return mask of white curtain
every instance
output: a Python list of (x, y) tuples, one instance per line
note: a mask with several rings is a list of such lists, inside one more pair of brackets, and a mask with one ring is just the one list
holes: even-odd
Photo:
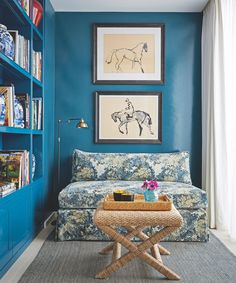
[(202, 145), (202, 175), (203, 187), (207, 190), (209, 201), (209, 213), (210, 227), (226, 231), (232, 239), (236, 240), (236, 0), (211, 0), (208, 4), (203, 13), (202, 44)]

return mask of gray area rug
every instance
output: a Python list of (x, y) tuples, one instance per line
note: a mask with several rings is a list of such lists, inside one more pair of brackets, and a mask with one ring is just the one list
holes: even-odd
[[(97, 253), (109, 243), (103, 242), (55, 242), (52, 234), (46, 241), (35, 259), (26, 271), (19, 282), (22, 283), (30, 282), (45, 283), (86, 283), (103, 282), (102, 280), (94, 279), (95, 273), (100, 270), (111, 261), (111, 255), (102, 256)], [(164, 264), (165, 264), (181, 276), (181, 281), (168, 281), (172, 282), (201, 283), (236, 283), (236, 257), (216, 238), (211, 234), (209, 243), (161, 243), (171, 252), (171, 256), (162, 256)], [(115, 283), (131, 283), (168, 282), (165, 278), (159, 273), (140, 260), (135, 259), (104, 282)]]

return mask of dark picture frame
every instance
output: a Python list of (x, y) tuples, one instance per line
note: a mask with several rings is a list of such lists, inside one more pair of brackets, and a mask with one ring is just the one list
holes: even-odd
[(126, 144), (162, 144), (162, 92), (148, 92), (126, 91), (96, 91), (95, 96), (95, 143)]
[(162, 23), (157, 23), (153, 24), (93, 24), (93, 84), (164, 84), (165, 48), (165, 25)]

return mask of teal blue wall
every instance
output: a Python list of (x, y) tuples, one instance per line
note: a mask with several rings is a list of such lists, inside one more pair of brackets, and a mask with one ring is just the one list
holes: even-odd
[(46, 13), (45, 22), (45, 52), (44, 57), (45, 61), (45, 86), (44, 99), (45, 123), (44, 130), (45, 128), (44, 147), (45, 154), (44, 161), (45, 175), (44, 198), (46, 198), (44, 212), (45, 210), (45, 217), (49, 214), (52, 209), (53, 189), (53, 172), (55, 163), (54, 158), (54, 142), (55, 138), (54, 133), (54, 128), (55, 94), (55, 13), (50, 1), (45, 1), (45, 9)]
[[(202, 13), (56, 13), (56, 87), (55, 124), (58, 119), (82, 116), (87, 120), (90, 127), (88, 130), (82, 130), (74, 129), (73, 125), (62, 127), (62, 185), (69, 182), (71, 174), (71, 166), (70, 159), (73, 148), (79, 148), (87, 151), (104, 152), (169, 152), (179, 150), (187, 150), (191, 152), (191, 167), (193, 183), (197, 185), (201, 185), (201, 62), (201, 35)], [(166, 34), (165, 85), (92, 85), (92, 23), (125, 23), (164, 23), (166, 28)], [(98, 90), (163, 91), (163, 141), (161, 145), (150, 145), (94, 144), (94, 104), (93, 93)]]

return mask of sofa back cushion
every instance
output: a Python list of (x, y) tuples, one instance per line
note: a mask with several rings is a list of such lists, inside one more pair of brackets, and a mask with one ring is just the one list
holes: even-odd
[(154, 179), (160, 181), (170, 181), (191, 184), (191, 181), (189, 165), (189, 152), (161, 153), (98, 153), (84, 152), (76, 149), (73, 153), (72, 170), (72, 182), (85, 180), (89, 181), (96, 180), (116, 180), (139, 181)]

